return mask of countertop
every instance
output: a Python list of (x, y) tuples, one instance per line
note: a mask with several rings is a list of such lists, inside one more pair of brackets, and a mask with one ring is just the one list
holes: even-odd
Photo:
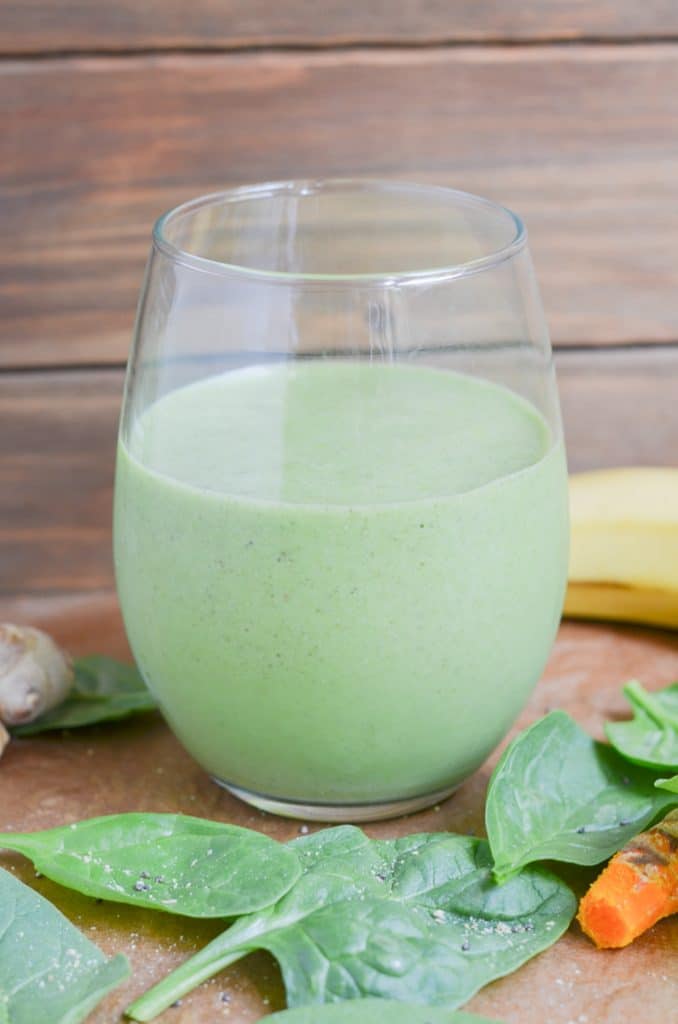
[[(303, 823), (256, 812), (217, 787), (179, 745), (157, 713), (116, 724), (13, 741), (0, 762), (0, 828), (18, 830), (46, 828), (97, 815), (135, 810), (180, 812), (241, 824), (284, 840), (297, 836)], [(671, 1021), (678, 1005), (678, 916), (661, 923), (626, 950), (597, 952), (575, 924), (561, 941), (510, 976), (488, 986), (471, 1000), (467, 1008), (511, 1024), (615, 1024), (623, 1020)], [(678, 679), (678, 633), (569, 622), (562, 625), (545, 674), (515, 728), (519, 728), (557, 706), (570, 712), (586, 729), (600, 736), (603, 720), (625, 712), (619, 684), (634, 676), (653, 688)], [(131, 979), (103, 1001), (89, 1019), (92, 1024), (115, 1024), (130, 1001), (221, 930), (219, 924), (197, 922), (113, 904), (98, 904), (36, 877), (31, 865), (17, 855), (1, 854), (0, 864), (43, 893), (108, 954), (125, 952), (134, 968)], [(158, 1018), (164, 1024), (248, 1024), (285, 1005), (278, 967), (267, 954), (255, 954), (229, 969)], [(98, 652), (126, 659), (130, 657), (114, 596), (108, 594), (83, 597), (4, 599), (0, 604), (0, 619), (43, 625), (75, 654)], [(482, 834), (484, 793), (496, 754), (448, 800), (438, 807), (406, 818), (366, 826), (369, 835), (387, 837), (419, 831), (449, 830)], [(574, 870), (567, 878), (581, 890), (593, 872)]]

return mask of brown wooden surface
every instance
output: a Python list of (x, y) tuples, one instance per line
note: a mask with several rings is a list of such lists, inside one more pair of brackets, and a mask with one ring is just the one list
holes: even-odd
[(238, 183), (292, 176), (357, 173), (442, 182), (497, 198), (521, 212), (526, 220), (554, 340), (557, 344), (677, 340), (678, 336), (678, 102), (678, 45), (477, 48), (59, 59), (0, 62), (0, 195), (3, 244), (0, 254), (0, 366), (122, 362), (126, 352), (153, 219), (165, 209), (193, 195)]
[[(93, 590), (112, 587), (110, 523), (117, 419), (123, 379), (122, 370), (50, 373), (0, 374), (0, 568), (0, 593)], [(557, 363), (570, 465), (573, 471), (607, 465), (677, 464), (678, 448), (678, 347), (611, 352), (561, 352)]]
[(115, 443), (123, 373), (116, 371), (109, 373), (36, 374), (22, 375), (0, 374), (0, 593), (28, 590), (88, 590), (111, 586), (110, 526)]
[(501, 41), (593, 38), (622, 39), (678, 35), (678, 9), (673, 0), (596, 0), (524, 0), (520, 4), (487, 0), (408, 0), (399, 4), (389, 0), (367, 0), (361, 3), (332, 0), (319, 4), (318, 0), (192, 0), (123, 0), (107, 5), (97, 0), (57, 3), (52, 0), (1, 0), (0, 5), (0, 49), (9, 52), (140, 49), (154, 47), (191, 47), (220, 48), (292, 45), (323, 46), (362, 43), (424, 43), (454, 41)]
[(671, 346), (663, 350), (651, 350), (562, 352), (555, 356), (570, 470), (574, 472), (614, 466), (645, 465), (678, 466), (678, 346)]
[[(150, 714), (132, 722), (13, 742), (0, 763), (0, 830), (48, 828), (98, 814), (137, 810), (183, 812), (238, 823), (286, 840), (297, 835), (300, 824), (253, 811), (215, 786), (175, 741), (158, 717)], [(471, 1001), (468, 1008), (511, 1024), (618, 1024), (622, 1021), (673, 1022), (678, 998), (678, 916), (661, 923), (625, 951), (597, 952), (574, 924), (563, 940), (514, 974), (487, 987)], [(603, 719), (624, 712), (619, 683), (634, 675), (651, 687), (666, 685), (678, 676), (678, 634), (567, 623), (562, 629), (542, 682), (518, 724), (522, 727), (555, 706), (569, 710), (583, 726), (600, 735)], [(132, 961), (134, 977), (91, 1014), (88, 1024), (115, 1024), (127, 1003), (211, 938), (219, 926), (94, 901), (68, 892), (44, 879), (36, 880), (32, 869), (19, 857), (0, 853), (0, 863), (55, 902), (106, 953), (124, 952)], [(247, 1024), (284, 1005), (280, 975), (272, 959), (259, 953), (232, 967), (158, 1019), (169, 1024)], [(44, 625), (75, 653), (102, 652), (128, 657), (117, 608), (112, 598), (0, 601), (0, 617)], [(366, 827), (370, 835), (388, 837), (420, 831), (448, 830), (482, 834), (484, 793), (495, 756), (441, 807), (403, 819)], [(591, 873), (576, 871), (570, 879), (580, 891)], [(222, 991), (232, 996), (227, 1010), (219, 998)]]

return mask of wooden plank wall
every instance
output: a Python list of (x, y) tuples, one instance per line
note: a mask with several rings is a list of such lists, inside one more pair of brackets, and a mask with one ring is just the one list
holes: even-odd
[(115, 428), (125, 359), (152, 221), (165, 209), (197, 193), (246, 182), (284, 177), (355, 173), (440, 182), (486, 194), (516, 208), (526, 219), (557, 356), (571, 464), (575, 468), (634, 462), (676, 464), (678, 453), (678, 6), (675, 1), (526, 0), (521, 4), (498, 4), (488, 0), (365, 0), (361, 3), (308, 0), (122, 0), (112, 5), (93, 0), (0, 0), (0, 569), (0, 593), (54, 593), (111, 588), (110, 505)]

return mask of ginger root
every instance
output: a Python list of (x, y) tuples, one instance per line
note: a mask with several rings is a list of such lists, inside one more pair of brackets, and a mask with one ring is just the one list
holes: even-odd
[[(0, 625), (0, 722), (10, 726), (28, 723), (62, 702), (72, 688), (74, 675), (70, 659), (45, 632), (31, 627), (21, 627), (6, 623)], [(4, 746), (0, 733), (0, 747)]]

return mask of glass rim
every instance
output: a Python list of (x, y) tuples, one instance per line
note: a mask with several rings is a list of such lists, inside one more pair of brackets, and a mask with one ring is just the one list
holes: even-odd
[[(188, 200), (166, 211), (155, 221), (152, 232), (153, 246), (175, 263), (206, 273), (224, 276), (234, 275), (272, 283), (290, 284), (355, 285), (390, 285), (427, 282), (464, 277), (490, 269), (511, 258), (526, 247), (528, 233), (520, 216), (504, 205), (476, 194), (442, 185), (407, 182), (399, 180), (364, 177), (328, 177), (313, 179), (294, 179), (264, 182), (208, 193)], [(360, 273), (325, 273), (277, 271), (221, 261), (193, 253), (177, 245), (167, 237), (166, 230), (173, 220), (212, 205), (224, 205), (248, 199), (266, 198), (287, 192), (308, 195), (323, 190), (348, 188), (363, 191), (403, 191), (444, 195), (460, 206), (481, 208), (508, 219), (513, 226), (513, 237), (505, 244), (473, 259), (416, 270)]]

